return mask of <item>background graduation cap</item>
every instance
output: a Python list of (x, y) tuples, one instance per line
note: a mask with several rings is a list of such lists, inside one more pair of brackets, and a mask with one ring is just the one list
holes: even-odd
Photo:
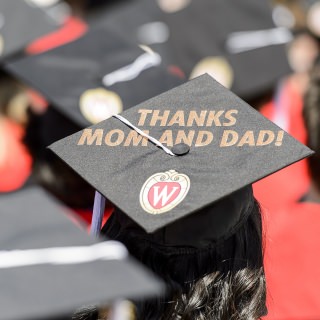
[(127, 256), (127, 251), (123, 245), (112, 241), (100, 242), (90, 237), (83, 231), (71, 222), (65, 214), (66, 210), (45, 192), (41, 188), (30, 187), (21, 191), (0, 197), (1, 222), (0, 227), (0, 319), (9, 320), (43, 319), (56, 316), (69, 315), (77, 308), (86, 305), (110, 303), (120, 298), (142, 299), (159, 294), (163, 286), (149, 272)]
[(290, 72), (286, 56), (285, 44), (292, 40), (291, 32), (284, 28), (276, 28), (272, 18), (271, 5), (269, 1), (240, 0), (220, 1), (200, 0), (202, 1), (186, 1), (186, 6), (181, 10), (166, 14), (163, 19), (170, 29), (168, 46), (172, 49), (173, 63), (177, 63), (188, 76), (195, 77), (207, 72), (219, 80), (227, 87), (240, 96), (247, 99), (261, 94), (275, 86), (277, 80)]
[(171, 74), (163, 64), (161, 56), (148, 48), (141, 48), (137, 45), (120, 36), (116, 31), (104, 28), (96, 28), (89, 31), (85, 36), (71, 43), (39, 55), (25, 58), (7, 65), (7, 69), (12, 73), (41, 92), (61, 113), (81, 127), (98, 122), (124, 110), (153, 96), (169, 89), (181, 83), (179, 76)]
[(292, 40), (292, 34), (285, 28), (277, 28), (273, 21), (270, 1), (264, 0), (260, 1), (248, 0), (232, 0), (228, 1), (194, 0), (140, 0), (138, 1), (126, 1), (93, 15), (89, 20), (92, 24), (115, 26), (123, 34), (127, 34), (136, 42), (148, 45), (161, 54), (166, 64), (179, 66), (186, 76), (193, 78), (207, 72), (224, 85), (240, 96), (247, 99), (255, 98), (273, 88), (279, 79), (291, 72), (286, 57), (285, 44)]
[(22, 0), (21, 1), (1, 0), (0, 5), (0, 61), (4, 60), (17, 53), (22, 52), (26, 45), (37, 38), (57, 29), (60, 24), (47, 14), (45, 10), (37, 6), (34, 2)]
[[(209, 75), (204, 75), (134, 107), (119, 115), (97, 124), (57, 142), (49, 147), (55, 153), (105, 197), (148, 232), (153, 232), (178, 220), (176, 232), (180, 227), (182, 218), (199, 211), (210, 212), (210, 205), (236, 192), (238, 199), (252, 199), (252, 191), (245, 187), (250, 185), (254, 182), (312, 154), (312, 151), (297, 141), (214, 80)], [(196, 220), (199, 215), (191, 215), (196, 219), (190, 224), (194, 228), (196, 236), (200, 236), (209, 225), (211, 239), (226, 234), (246, 217), (238, 212), (239, 205), (228, 207), (223, 205), (218, 212), (213, 211), (211, 215), (206, 214), (202, 222)], [(181, 233), (190, 240), (192, 233)], [(212, 227), (219, 233), (214, 233)]]

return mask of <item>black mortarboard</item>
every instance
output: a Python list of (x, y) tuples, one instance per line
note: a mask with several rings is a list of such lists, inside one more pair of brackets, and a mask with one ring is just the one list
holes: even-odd
[(257, 1), (253, 0), (234, 0), (226, 1), (222, 0), (214, 1), (209, 0), (193, 1), (172, 1), (180, 5), (179, 10), (173, 12), (174, 6), (170, 6), (170, 1), (164, 0), (156, 0), (167, 14), (163, 16), (163, 20), (167, 25), (170, 31), (170, 36), (167, 45), (172, 52), (173, 59), (172, 63), (177, 63), (188, 76), (194, 77), (207, 72), (211, 74), (217, 79), (221, 78), (222, 83), (238, 95), (247, 98), (261, 94), (275, 86), (276, 81), (290, 72), (284, 44), (292, 39), (290, 32), (284, 28), (276, 28), (272, 19), (271, 4), (266, 0)]
[(208, 0), (193, 1), (189, 0), (141, 0), (137, 1), (125, 1), (114, 7), (99, 11), (99, 15), (93, 16), (92, 22), (115, 28), (123, 34), (129, 35), (135, 42), (148, 45), (161, 54), (166, 64), (179, 66), (187, 76), (192, 78), (204, 73), (209, 73), (224, 85), (240, 96), (248, 99), (255, 98), (271, 90), (280, 78), (290, 73), (290, 69), (287, 61), (285, 45), (292, 39), (291, 33), (285, 28), (277, 28), (273, 21), (270, 1), (266, 0), (257, 1), (249, 0), (212, 1)]
[(140, 103), (181, 83), (181, 78), (173, 75), (163, 66), (161, 56), (147, 48), (143, 49), (120, 36), (117, 32), (103, 28), (96, 28), (89, 31), (85, 36), (71, 43), (42, 54), (26, 58), (8, 65), (9, 71), (38, 90), (63, 114), (82, 127), (101, 121), (114, 114)]
[(71, 314), (75, 309), (88, 304), (106, 304), (120, 298), (140, 299), (158, 294), (162, 286), (147, 270), (128, 256), (125, 247), (117, 242), (110, 241), (100, 242), (90, 237), (68, 219), (66, 215), (67, 211), (43, 190), (37, 187), (30, 187), (21, 191), (0, 197), (1, 222), (0, 227), (0, 319), (11, 320), (41, 319)]
[(30, 0), (13, 1), (11, 0), (1, 0), (0, 5), (0, 59), (4, 59), (14, 54), (23, 50), (28, 43), (58, 28), (58, 22), (48, 15), (45, 11)]
[[(187, 221), (188, 233), (184, 233), (187, 242), (203, 233), (210, 240), (221, 238), (246, 219), (244, 214), (253, 202), (251, 184), (291, 164), (312, 154), (311, 150), (297, 141), (209, 76), (204, 75), (134, 107), (117, 116), (90, 127), (53, 144), (49, 147), (54, 152), (111, 202), (148, 232), (153, 232), (167, 225), (178, 227), (172, 234), (181, 234), (182, 221)], [(141, 134), (147, 133), (151, 138), (144, 138)]]

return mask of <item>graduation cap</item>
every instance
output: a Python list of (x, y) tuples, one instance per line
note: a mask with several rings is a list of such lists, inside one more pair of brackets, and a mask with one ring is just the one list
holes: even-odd
[(132, 229), (132, 220), (148, 232), (160, 231), (162, 236), (171, 234), (173, 243), (180, 243), (177, 237), (183, 236), (182, 242), (189, 244), (217, 240), (227, 235), (244, 221), (247, 213), (253, 202), (251, 184), (281, 169), (312, 154), (311, 150), (286, 133), (208, 75), (204, 75), (134, 107), (114, 117), (83, 130), (53, 144), (49, 148), (55, 153), (128, 217), (127, 224)]
[(272, 13), (269, 1), (265, 0), (259, 1), (250, 0), (216, 1), (207, 0), (197, 1), (176, 0), (172, 1), (177, 6), (169, 5), (170, 1), (162, 0), (157, 0), (159, 7), (164, 10), (163, 22), (168, 26), (170, 34), (167, 45), (171, 51), (172, 63), (177, 63), (187, 75), (193, 78), (207, 72), (232, 91), (244, 98), (251, 98), (270, 90), (281, 77), (290, 73), (289, 67), (286, 56), (285, 44), (293, 39), (289, 29), (276, 27), (272, 18)]
[(0, 60), (5, 59), (23, 50), (28, 43), (48, 33), (57, 29), (59, 25), (58, 22), (48, 15), (45, 10), (37, 6), (37, 4), (30, 0), (13, 1), (11, 0), (1, 0), (0, 5)]
[(94, 304), (98, 305), (110, 303), (121, 298), (141, 299), (158, 294), (162, 288), (161, 283), (149, 272), (128, 256), (126, 248), (118, 242), (110, 241), (99, 241), (90, 237), (65, 215), (68, 211), (47, 194), (44, 190), (38, 187), (29, 187), (18, 192), (0, 196), (1, 221), (0, 228), (0, 319), (11, 320), (41, 319), (69, 315), (79, 307)]
[(246, 99), (256, 98), (273, 88), (276, 82), (283, 76), (287, 75), (290, 71), (286, 56), (285, 44), (292, 40), (292, 35), (287, 28), (276, 26), (273, 20), (270, 3), (266, 0), (258, 1), (249, 0), (231, 1), (217, 1), (203, 0), (199, 1), (183, 0), (141, 0), (137, 1), (124, 1), (113, 7), (103, 10), (89, 18), (90, 23), (116, 27), (123, 34), (129, 35), (135, 42), (148, 45), (161, 55), (166, 64), (179, 66), (188, 77), (193, 78), (206, 72), (210, 74), (225, 86)]
[(100, 27), (93, 29), (81, 38), (71, 43), (39, 55), (25, 58), (7, 65), (7, 69), (12, 73), (41, 92), (59, 112), (80, 126), (85, 127), (92, 123), (96, 123), (169, 89), (181, 83), (179, 76), (172, 75), (162, 63), (162, 57), (148, 48), (142, 48), (121, 37), (116, 31)]

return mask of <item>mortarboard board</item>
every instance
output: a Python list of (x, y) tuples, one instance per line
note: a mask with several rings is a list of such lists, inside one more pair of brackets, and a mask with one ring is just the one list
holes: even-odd
[[(242, 212), (253, 200), (251, 184), (291, 164), (312, 154), (311, 150), (286, 133), (208, 75), (203, 75), (180, 86), (127, 110), (121, 114), (83, 130), (53, 144), (49, 148), (118, 208), (148, 232), (153, 232), (166, 226), (175, 225), (178, 229), (169, 231), (173, 237), (181, 233), (181, 223), (187, 219), (188, 230), (199, 230), (183, 234), (188, 242), (192, 241), (193, 234), (197, 237), (203, 234), (211, 240), (221, 238), (246, 219)], [(228, 196), (228, 201), (223, 201)]]
[(114, 114), (122, 111), (171, 88), (182, 82), (178, 76), (171, 75), (162, 63), (160, 55), (148, 49), (143, 49), (127, 40), (122, 38), (118, 33), (104, 28), (95, 28), (79, 39), (71, 43), (39, 55), (25, 58), (7, 65), (7, 69), (20, 79), (28, 83), (42, 93), (52, 104), (58, 110), (81, 127), (98, 122)]
[(172, 50), (173, 63), (177, 63), (188, 76), (195, 77), (207, 72), (217, 79), (234, 92), (242, 97), (249, 98), (256, 96), (273, 87), (277, 80), (291, 72), (286, 57), (285, 44), (292, 39), (291, 33), (286, 28), (276, 28), (272, 18), (271, 5), (268, 0), (258, 1), (250, 0), (212, 1), (208, 0), (194, 1), (173, 1), (181, 4), (173, 11), (168, 7), (169, 1), (156, 0), (167, 14), (163, 15), (163, 21), (169, 26), (170, 34), (167, 46)]
[(272, 16), (271, 5), (267, 0), (258, 1), (250, 0), (213, 1), (207, 0), (196, 1), (186, 0), (141, 0), (137, 1), (125, 1), (116, 6), (100, 12), (92, 17), (92, 23), (116, 27), (122, 34), (126, 34), (137, 43), (148, 45), (161, 55), (166, 64), (179, 66), (187, 76), (193, 78), (207, 72), (224, 85), (240, 96), (249, 99), (254, 98), (272, 89), (280, 78), (290, 73), (290, 68), (287, 61), (285, 44), (292, 40), (292, 35), (288, 29), (275, 26)]
[(9, 57), (18, 52), (22, 51), (28, 43), (48, 33), (57, 29), (60, 24), (47, 14), (45, 10), (39, 7), (30, 0), (13, 1), (11, 0), (2, 0), (0, 3), (0, 54), (1, 60)]
[(0, 302), (1, 311), (0, 319), (9, 320), (41, 319), (70, 314), (77, 308), (85, 305), (109, 303), (120, 298), (131, 298), (140, 299), (158, 294), (163, 286), (147, 270), (128, 256), (125, 247), (117, 242), (109, 241), (102, 242), (90, 237), (82, 230), (72, 223), (64, 213), (69, 212), (39, 187), (29, 187), (23, 190), (0, 197), (1, 224), (0, 229)]

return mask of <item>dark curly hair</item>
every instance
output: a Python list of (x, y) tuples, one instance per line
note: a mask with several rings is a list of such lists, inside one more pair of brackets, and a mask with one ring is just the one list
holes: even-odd
[(266, 288), (263, 264), (262, 228), (260, 206), (256, 200), (247, 220), (236, 232), (227, 239), (213, 244), (210, 248), (200, 249), (182, 247), (176, 248), (171, 253), (170, 248), (149, 241), (145, 239), (138, 239), (130, 232), (120, 232), (121, 228), (115, 213), (109, 220), (102, 232), (111, 238), (123, 242), (127, 247), (130, 253), (164, 279), (167, 284), (167, 294), (160, 299), (143, 302), (137, 302), (138, 319), (149, 320), (153, 319), (162, 320), (206, 320), (210, 319), (229, 320), (257, 320), (267, 313), (265, 304), (266, 294)]

